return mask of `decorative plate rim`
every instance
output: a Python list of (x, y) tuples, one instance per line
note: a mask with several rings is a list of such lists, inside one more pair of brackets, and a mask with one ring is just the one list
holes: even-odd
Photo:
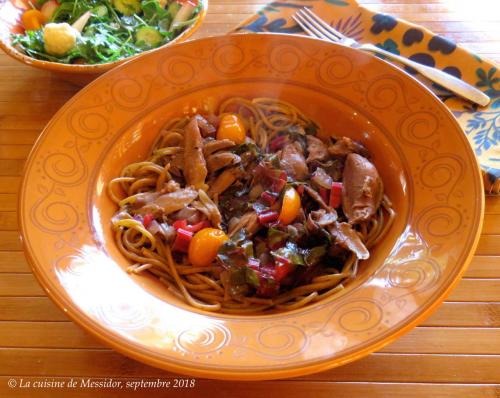
[[(471, 242), (470, 249), (466, 254), (462, 253), (464, 259), (461, 265), (451, 277), (451, 281), (443, 288), (426, 301), (426, 307), (419, 306), (419, 311), (411, 312), (411, 321), (405, 321), (404, 325), (394, 327), (389, 329), (383, 335), (378, 335), (375, 341), (357, 350), (338, 357), (317, 360), (306, 365), (296, 365), (263, 371), (247, 371), (231, 372), (226, 369), (219, 370), (211, 368), (195, 368), (172, 362), (166, 363), (164, 357), (132, 341), (126, 341), (117, 333), (104, 326), (79, 309), (73, 301), (63, 295), (57, 288), (57, 284), (53, 283), (37, 264), (36, 257), (29, 245), (28, 232), (26, 228), (23, 206), (28, 178), (28, 171), (35, 159), (37, 149), (41, 146), (45, 137), (49, 135), (50, 128), (59, 115), (64, 114), (71, 104), (108, 77), (102, 76), (78, 93), (59, 110), (40, 135), (32, 149), (25, 165), (18, 202), (19, 210), (18, 218), (21, 227), (22, 245), (34, 274), (50, 298), (74, 321), (101, 341), (128, 356), (161, 368), (185, 374), (203, 377), (244, 380), (271, 379), (309, 374), (341, 365), (359, 358), (379, 349), (388, 344), (412, 328), (432, 313), (459, 281), (471, 260), (479, 240), (483, 217), (484, 201), (484, 194), (475, 200), (478, 204), (476, 217), (474, 217), (475, 234), (471, 231), (470, 238)], [(448, 109), (439, 101), (436, 96), (418, 81), (412, 78), (420, 87), (432, 95), (432, 101), (444, 111), (458, 130), (462, 131), (461, 127)], [(479, 192), (482, 193), (482, 182), (479, 167), (476, 162), (474, 173), (480, 186)], [(289, 35), (266, 33), (258, 36), (270, 36), (291, 40)], [(375, 59), (375, 62), (381, 62), (397, 70), (399, 74), (409, 75), (383, 60)], [(476, 159), (464, 136), (463, 140), (472, 159)], [(229, 36), (243, 38), (253, 36), (252, 34), (237, 34)], [(172, 49), (187, 44), (176, 44), (162, 51), (168, 52)], [(129, 61), (126, 65), (141, 61), (140, 57)], [(205, 38), (198, 41), (213, 41), (219, 38)], [(303, 37), (299, 40), (317, 40)], [(222, 36), (227, 40), (228, 36)]]

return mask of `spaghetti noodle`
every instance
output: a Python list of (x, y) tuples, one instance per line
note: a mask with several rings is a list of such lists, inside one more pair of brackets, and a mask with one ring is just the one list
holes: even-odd
[(370, 249), (380, 241), (392, 224), (395, 214), (390, 201), (383, 193), (383, 185), (364, 145), (344, 137), (324, 141), (317, 138), (319, 127), (292, 104), (271, 98), (230, 98), (221, 104), (217, 115), (199, 115), (174, 119), (162, 128), (146, 160), (128, 165), (108, 186), (109, 197), (120, 207), (112, 221), (118, 249), (132, 264), (127, 270), (135, 274), (149, 272), (163, 282), (172, 293), (190, 305), (202, 310), (239, 314), (294, 310), (335, 294), (344, 288), (345, 283), (356, 277), (360, 260), (368, 258)]

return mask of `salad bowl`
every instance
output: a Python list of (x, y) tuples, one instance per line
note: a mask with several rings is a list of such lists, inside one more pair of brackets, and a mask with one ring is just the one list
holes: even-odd
[[(30, 1), (20, 0), (0, 0), (0, 47), (6, 54), (23, 63), (37, 68), (54, 72), (61, 77), (76, 84), (83, 86), (97, 77), (132, 58), (139, 56), (145, 53), (154, 52), (163, 47), (186, 40), (194, 34), (200, 27), (206, 15), (208, 7), (208, 0), (202, 0), (196, 1), (200, 8), (196, 19), (193, 23), (167, 43), (155, 48), (149, 49), (145, 47), (144, 51), (109, 62), (85, 64), (79, 62), (71, 63), (65, 63), (55, 62), (45, 59), (36, 59), (26, 54), (13, 44), (13, 35), (19, 34), (23, 34), (25, 30), (22, 20), (23, 13), (32, 8)], [(95, 9), (99, 14), (99, 5)], [(56, 0), (49, 0), (57, 4)], [(116, 0), (113, 4), (117, 2), (122, 0)]]
[[(474, 154), (453, 115), (431, 92), (404, 72), (377, 58), (346, 47), (309, 38), (272, 34), (254, 35), (250, 34), (208, 38), (179, 44), (147, 54), (118, 67), (85, 87), (56, 114), (37, 142), (27, 162), (20, 195), (19, 210), (24, 248), (34, 273), (48, 295), (69, 317), (101, 341), (126, 355), (153, 366), (193, 376), (224, 379), (255, 380), (300, 376), (349, 363), (385, 346), (429, 316), (456, 285), (472, 257), (479, 238), (484, 204), (480, 173)], [(369, 260), (361, 263), (358, 276), (340, 293), (295, 311), (249, 315), (217, 314), (191, 308), (152, 277), (127, 274), (128, 262), (115, 245), (110, 221), (117, 208), (107, 194), (107, 185), (125, 165), (144, 159), (163, 126), (170, 119), (202, 110), (233, 96), (252, 98), (266, 96), (288, 101), (334, 136), (344, 135), (362, 142), (369, 149), (397, 216), (386, 236), (374, 247)]]

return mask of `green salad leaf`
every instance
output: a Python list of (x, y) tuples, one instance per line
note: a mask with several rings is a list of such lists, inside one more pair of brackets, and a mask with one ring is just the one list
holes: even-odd
[[(59, 0), (60, 4), (48, 22), (72, 24), (86, 12), (91, 11), (92, 15), (80, 35), (75, 46), (61, 57), (48, 53), (45, 48), (43, 29), (35, 31), (27, 31), (23, 34), (16, 34), (11, 36), (13, 45), (29, 56), (38, 59), (62, 63), (76, 63), (93, 64), (106, 63), (132, 56), (145, 50), (157, 47), (169, 42), (182, 32), (183, 28), (171, 30), (171, 25), (179, 5), (173, 0), (164, 7), (156, 0), (80, 0)], [(37, 0), (36, 6), (41, 7), (46, 0)], [(193, 14), (195, 20), (201, 7), (197, 7)]]

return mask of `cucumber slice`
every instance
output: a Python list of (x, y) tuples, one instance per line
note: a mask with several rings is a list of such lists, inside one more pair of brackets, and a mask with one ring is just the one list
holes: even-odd
[(113, 7), (122, 14), (126, 16), (130, 16), (134, 14), (138, 13), (142, 10), (140, 0), (112, 0)]
[(104, 5), (99, 5), (92, 9), (92, 14), (98, 17), (104, 17), (108, 14), (108, 10), (106, 6)]
[(141, 47), (152, 48), (159, 46), (163, 40), (163, 35), (156, 29), (152, 27), (148, 26), (142, 26), (137, 28), (136, 33), (136, 45)]

